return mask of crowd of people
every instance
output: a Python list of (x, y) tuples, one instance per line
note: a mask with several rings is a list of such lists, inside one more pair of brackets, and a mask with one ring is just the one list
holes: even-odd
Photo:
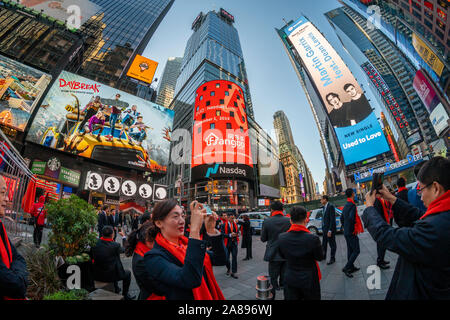
[[(215, 212), (209, 212), (206, 205), (194, 201), (190, 204), (188, 212), (173, 198), (156, 203), (152, 210), (141, 215), (127, 218), (115, 209), (104, 206), (99, 210), (98, 219), (99, 240), (91, 250), (94, 278), (98, 281), (114, 283), (116, 293), (121, 291), (118, 282), (122, 281), (122, 293), (127, 300), (135, 299), (129, 293), (132, 273), (140, 289), (139, 300), (223, 300), (224, 296), (215, 278), (212, 266), (226, 266), (226, 274), (237, 279), (237, 254), (239, 243), (247, 250), (245, 260), (252, 259), (252, 230), (248, 216), (244, 214), (237, 220), (234, 213), (223, 213), (220, 218)], [(360, 252), (358, 235), (364, 231), (364, 226), (377, 244), (377, 265), (383, 269), (389, 268), (389, 262), (384, 260), (386, 249), (399, 255), (386, 299), (450, 299), (450, 159), (435, 157), (414, 168), (417, 179), (416, 187), (407, 191), (402, 180), (398, 181), (398, 191), (394, 194), (385, 186), (366, 194), (366, 207), (361, 218), (354, 200), (355, 196), (353, 189), (346, 190), (347, 201), (341, 215), (347, 249), (347, 262), (342, 271), (350, 279), (358, 269), (354, 264)], [(304, 207), (294, 206), (286, 216), (282, 202), (274, 201), (271, 205), (271, 216), (262, 223), (261, 242), (267, 242), (264, 258), (268, 263), (268, 270), (272, 287), (271, 298), (275, 299), (276, 292), (283, 289), (285, 300), (319, 300), (321, 296), (320, 282), (322, 277), (318, 262), (326, 259), (328, 245), (331, 249), (328, 265), (336, 263), (336, 215), (335, 208), (326, 195), (321, 199), (323, 214), (323, 234), (322, 239), (307, 230), (309, 215)], [(27, 285), (27, 268), (24, 260), (11, 243), (4, 227), (0, 221), (0, 299), (24, 299)], [(4, 216), (6, 199), (6, 183), (0, 178), (0, 217)], [(32, 212), (37, 221), (42, 221), (44, 199), (40, 200)], [(127, 270), (122, 266), (121, 253), (132, 258), (132, 270)], [(36, 223), (35, 240), (40, 242), (41, 236), (40, 223)], [(131, 227), (128, 235), (119, 227), (125, 223)], [(116, 242), (118, 235), (122, 239), (124, 246)]]

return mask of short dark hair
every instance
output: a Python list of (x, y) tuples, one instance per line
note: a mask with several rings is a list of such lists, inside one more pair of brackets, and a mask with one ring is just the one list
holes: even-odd
[(339, 95), (335, 93), (331, 92), (332, 93), (328, 93), (326, 96), (326, 99), (329, 104), (330, 104), (330, 103), (328, 99), (329, 96), (336, 97), (339, 99), (340, 99)]
[(102, 207), (103, 208), (101, 209), (106, 211), (108, 207), (109, 206), (105, 205)]
[(282, 211), (283, 209), (283, 204), (279, 201), (274, 201), (272, 202), (270, 207), (272, 211)]
[(141, 217), (141, 224), (143, 224), (151, 219), (150, 213), (148, 212), (144, 213)]
[(354, 190), (351, 188), (349, 188), (345, 190), (345, 194), (347, 197), (348, 198), (352, 197), (354, 193)]
[(345, 92), (350, 86), (352, 86), (356, 88), (355, 85), (351, 84), (352, 83), (347, 83), (343, 88)]
[(102, 237), (104, 237), (108, 238), (112, 237), (112, 236), (114, 232), (114, 230), (112, 226), (107, 225), (106, 227), (105, 225), (101, 231)]
[(400, 177), (397, 181), (398, 188), (399, 187), (405, 187), (406, 185), (406, 180), (402, 177)]
[(322, 198), (323, 199), (327, 201), (328, 202), (329, 201), (329, 197), (327, 195), (323, 195)]
[(421, 162), (414, 167), (414, 174), (416, 178), (417, 179), (419, 172), (422, 167), (427, 161), (423, 161)]
[(295, 206), (291, 209), (290, 214), (290, 215), (292, 222), (296, 223), (303, 222), (307, 217), (307, 210), (302, 206)]
[(435, 181), (442, 185), (446, 192), (450, 189), (450, 160), (439, 156), (440, 157), (435, 157), (425, 163), (420, 170), (418, 174), (417, 180), (426, 185), (433, 183)]

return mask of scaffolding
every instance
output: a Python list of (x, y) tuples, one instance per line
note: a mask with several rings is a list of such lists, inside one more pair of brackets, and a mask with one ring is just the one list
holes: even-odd
[(32, 240), (31, 228), (28, 224), (28, 214), (25, 214), (22, 208), (22, 202), (29, 182), (35, 179), (26, 162), (4, 133), (0, 129), (0, 174), (6, 182), (8, 198), (8, 202), (5, 212), (5, 216), (2, 221), (10, 237), (14, 239), (29, 242)]

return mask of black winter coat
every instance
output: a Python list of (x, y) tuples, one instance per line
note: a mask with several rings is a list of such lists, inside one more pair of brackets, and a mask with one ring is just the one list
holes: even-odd
[(336, 233), (336, 223), (335, 208), (333, 204), (329, 203), (328, 204), (325, 211), (325, 212), (323, 216), (323, 222), (322, 231), (324, 235), (328, 233), (328, 231), (332, 231), (332, 234), (335, 235)]
[(238, 225), (242, 226), (242, 233), (241, 248), (248, 248), (252, 246), (252, 230), (250, 221), (238, 221)]
[(94, 279), (98, 281), (107, 282), (113, 282), (121, 280), (125, 277), (125, 272), (120, 258), (120, 254), (124, 252), (124, 248), (118, 243), (113, 241), (106, 241), (99, 239), (97, 242), (96, 246), (91, 249), (92, 255), (94, 261), (93, 266)]
[(162, 295), (156, 292), (155, 286), (148, 273), (146, 268), (145, 263), (144, 257), (140, 255), (135, 252), (132, 259), (132, 268), (133, 274), (140, 289), (139, 300), (145, 300), (153, 293), (160, 295)]
[(364, 224), (375, 241), (393, 252), (397, 253), (399, 257), (386, 298), (388, 300), (406, 300), (439, 299), (450, 300), (450, 211), (430, 215), (419, 221), (422, 214), (419, 209), (398, 198), (393, 207), (395, 220), (404, 227), (394, 228), (387, 224), (373, 207), (366, 208), (363, 215)]
[(356, 219), (356, 205), (350, 202), (347, 202), (344, 207), (342, 211), (341, 219), (341, 223), (344, 228), (344, 235), (347, 236), (352, 236), (354, 232), (355, 225)]

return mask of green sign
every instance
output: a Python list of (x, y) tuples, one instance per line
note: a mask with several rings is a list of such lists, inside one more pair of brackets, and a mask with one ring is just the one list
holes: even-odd
[(35, 161), (34, 161), (31, 169), (32, 173), (37, 174), (43, 175), (45, 171), (46, 163), (47, 162)]
[(72, 170), (62, 167), (59, 176), (59, 180), (63, 182), (64, 183), (66, 183), (77, 186), (79, 185), (80, 177), (81, 175), (79, 171), (76, 171)]

